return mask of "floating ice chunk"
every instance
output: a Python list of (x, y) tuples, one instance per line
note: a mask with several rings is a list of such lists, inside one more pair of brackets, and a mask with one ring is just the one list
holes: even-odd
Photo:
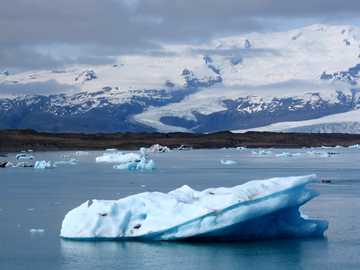
[(87, 239), (162, 240), (174, 240), (188, 238), (193, 238), (197, 240), (231, 240), (254, 239), (281, 237), (298, 237), (322, 235), (328, 227), (328, 222), (319, 220), (305, 220), (299, 210), (299, 207), (319, 195), (316, 191), (306, 189), (306, 184), (317, 181), (317, 177), (312, 174), (307, 176), (278, 178), (251, 181), (245, 184), (231, 188), (212, 188), (201, 191), (193, 190), (187, 185), (166, 194), (158, 192), (146, 192), (124, 198), (116, 201), (108, 200), (93, 200), (91, 204), (87, 201), (67, 214), (63, 220), (60, 235), (65, 238), (78, 239)]
[(252, 154), (254, 155), (258, 154), (256, 155), (272, 155), (274, 154), (270, 151), (263, 150), (259, 150), (259, 152), (258, 153), (254, 151), (252, 151)]
[(41, 161), (36, 161), (34, 167), (36, 169), (49, 169), (53, 167), (51, 167), (51, 163), (50, 161), (46, 162), (45, 160)]
[(356, 145), (349, 146), (349, 148), (360, 148), (360, 145), (358, 144), (354, 144)]
[(140, 161), (141, 159), (140, 155), (132, 153), (126, 154), (124, 154), (121, 152), (117, 153), (104, 153), (103, 156), (97, 157), (96, 157), (95, 161), (98, 162), (118, 163), (127, 163), (131, 162)]
[(71, 159), (69, 160), (71, 161), (58, 161), (54, 163), (54, 165), (57, 164), (76, 164), (80, 162), (80, 161), (73, 158)]
[(29, 232), (32, 233), (43, 233), (44, 231), (44, 229), (30, 229)]
[(77, 155), (90, 155), (92, 154), (88, 152), (78, 151), (74, 154)]
[(186, 145), (182, 145), (178, 148), (176, 149), (181, 150), (193, 150), (193, 147), (191, 147)]
[(61, 158), (70, 158), (70, 155), (61, 155)]
[(147, 151), (148, 149), (143, 147), (139, 149), (141, 150), (140, 151), (141, 155), (145, 157), (146, 155), (147, 157)]
[(152, 146), (146, 151), (149, 153), (164, 153), (166, 152), (167, 153), (172, 151), (166, 146), (162, 146), (158, 144), (156, 144)]
[(246, 146), (240, 146), (242, 147), (237, 147), (236, 150), (246, 150), (247, 149)]
[(336, 149), (343, 148), (345, 147), (338, 145), (337, 144), (334, 148)]
[(131, 162), (123, 164), (113, 166), (114, 169), (126, 170), (130, 170), (134, 169), (139, 170), (143, 170), (145, 169), (148, 170), (156, 168), (153, 160), (150, 160), (147, 164), (145, 157), (142, 157), (140, 162)]
[(306, 155), (307, 154), (300, 153), (296, 153), (292, 154), (288, 152), (284, 152), (281, 154), (276, 154), (277, 157), (305, 157)]
[(110, 149), (106, 149), (106, 151), (117, 151), (119, 149), (111, 148)]
[(311, 155), (325, 155), (328, 154), (324, 151), (319, 151), (321, 152), (316, 151), (312, 151), (314, 150), (306, 152), (306, 154)]
[(34, 156), (25, 154), (17, 154), (15, 158), (19, 160), (29, 160), (34, 159)]
[(33, 150), (29, 149), (28, 148), (28, 152), (33, 152)]
[(225, 165), (232, 165), (239, 164), (237, 162), (230, 160), (228, 160), (224, 162), (222, 158), (221, 160), (221, 163)]

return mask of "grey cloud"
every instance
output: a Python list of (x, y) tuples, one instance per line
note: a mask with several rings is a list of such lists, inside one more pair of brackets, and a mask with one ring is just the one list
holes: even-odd
[[(301, 24), (324, 23), (332, 23), (347, 22), (352, 18), (357, 18), (360, 10), (360, 2), (356, 0), (333, 1), (325, 0), (310, 1), (268, 0), (149, 0), (54, 0), (50, 1), (42, 0), (1, 0), (0, 5), (0, 64), (5, 70), (9, 66), (27, 69), (59, 67), (73, 63), (85, 63), (98, 64), (110, 62), (109, 56), (115, 55), (140, 53), (152, 55), (158, 54), (163, 44), (187, 44), (203, 42), (216, 38), (247, 33), (255, 31), (286, 30), (290, 27)], [(59, 45), (68, 45), (78, 49), (62, 53), (65, 57), (58, 58), (54, 55), (36, 51), (36, 47), (50, 47), (55, 48)], [(20, 52), (11, 54), (11, 50)]]
[(24, 84), (18, 83), (0, 83), (0, 96), (17, 95), (33, 95), (37, 94), (42, 95), (47, 95), (63, 93), (68, 93), (77, 91), (76, 87), (65, 84), (59, 84), (54, 80), (50, 80), (45, 82), (37, 82)]

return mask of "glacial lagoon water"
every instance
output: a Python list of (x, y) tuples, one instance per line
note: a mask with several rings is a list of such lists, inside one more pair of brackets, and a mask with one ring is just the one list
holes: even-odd
[[(152, 153), (148, 158), (155, 161), (155, 170), (143, 171), (131, 171), (115, 170), (112, 163), (95, 163), (95, 158), (102, 155), (105, 151), (89, 151), (92, 155), (74, 156), (75, 151), (33, 152), (35, 160), (62, 161), (61, 155), (69, 155), (81, 161), (77, 164), (58, 164), (57, 168), (50, 169), (18, 168), (0, 168), (0, 269), (7, 269), (343, 269), (360, 269), (360, 149), (318, 149), (314, 151), (340, 152), (327, 158), (316, 155), (284, 158), (273, 155), (253, 155), (250, 150), (206, 150), (174, 151), (170, 153)], [(59, 237), (62, 221), (67, 212), (88, 200), (95, 199), (113, 200), (146, 191), (168, 192), (186, 184), (197, 190), (202, 190), (212, 187), (232, 187), (252, 180), (279, 177), (307, 175), (314, 173), (318, 176), (319, 181), (307, 186), (318, 191), (322, 194), (299, 209), (313, 219), (328, 220), (329, 228), (322, 237), (218, 243), (162, 242), (153, 241), (141, 242), (120, 241), (106, 242), (65, 240)], [(277, 155), (285, 152), (296, 153), (305, 153), (310, 149), (269, 149)], [(236, 165), (223, 165), (220, 159), (236, 161)], [(16, 153), (12, 153), (8, 158), (0, 157), (0, 162), (4, 160), (14, 161)], [(320, 183), (321, 178), (331, 179), (331, 183)], [(33, 228), (41, 231), (29, 232)]]

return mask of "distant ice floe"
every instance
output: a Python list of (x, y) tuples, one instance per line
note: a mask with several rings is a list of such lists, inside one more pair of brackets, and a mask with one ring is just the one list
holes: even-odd
[(77, 155), (90, 155), (92, 154), (88, 152), (78, 151), (74, 154)]
[(30, 160), (34, 159), (34, 156), (25, 154), (17, 154), (15, 158), (19, 160)]
[(234, 240), (317, 236), (322, 235), (328, 227), (328, 221), (304, 219), (298, 208), (320, 194), (316, 191), (306, 189), (306, 184), (318, 181), (316, 175), (306, 175), (308, 176), (289, 177), (250, 181), (242, 185), (231, 188), (210, 188), (203, 191), (196, 191), (186, 185), (166, 194), (159, 192), (144, 192), (118, 200), (92, 200), (92, 204), (88, 201), (67, 213), (63, 221), (60, 236), (66, 238), (78, 240), (92, 239), (97, 240), (115, 240), (119, 239), (128, 240), (177, 240), (187, 238), (203, 241), (221, 241)]
[(358, 144), (354, 144), (356, 145), (349, 146), (349, 148), (360, 148), (360, 145)]
[(42, 233), (46, 230), (42, 229), (30, 229), (29, 232), (32, 233)]
[(36, 161), (34, 167), (36, 169), (48, 169), (52, 168), (51, 163), (50, 161), (46, 162), (45, 160), (41, 161)]
[(112, 148), (108, 149), (105, 150), (107, 151), (118, 151), (118, 149)]
[(19, 168), (30, 167), (34, 167), (34, 165), (26, 162), (21, 162), (17, 164), (12, 164), (14, 163), (10, 162), (5, 161), (5, 162), (0, 163), (0, 167), (11, 168)]
[(276, 154), (277, 157), (306, 157), (306, 154), (302, 153), (296, 153), (292, 154), (288, 152), (284, 152), (281, 154)]
[(142, 157), (140, 162), (131, 162), (123, 164), (113, 166), (114, 169), (125, 170), (151, 170), (155, 168), (155, 164), (153, 160), (150, 160), (147, 164), (145, 157)]
[(225, 165), (234, 165), (238, 164), (238, 163), (232, 160), (223, 161), (223, 159), (221, 159), (221, 163)]
[(166, 153), (171, 152), (170, 148), (169, 148), (166, 146), (162, 146), (158, 144), (156, 144), (152, 146), (147, 150), (147, 153)]
[(134, 153), (124, 154), (122, 152), (118, 152), (116, 153), (105, 153), (102, 155), (104, 156), (96, 157), (95, 161), (98, 162), (118, 163), (127, 163), (131, 162), (140, 161), (141, 160), (141, 156), (137, 154)]
[(143, 147), (139, 149), (141, 150), (140, 151), (141, 155), (145, 157), (146, 155), (147, 157), (147, 151), (148, 149)]
[(68, 161), (57, 161), (53, 164), (76, 164), (80, 162), (80, 161), (73, 158)]
[(70, 158), (70, 155), (61, 155), (61, 158)]
[(237, 147), (236, 150), (247, 150), (246, 146), (240, 146), (242, 147)]
[(255, 155), (273, 155), (273, 152), (264, 150), (259, 150), (259, 152), (258, 153), (254, 151), (252, 151), (252, 154)]
[(191, 147), (186, 145), (182, 145), (178, 148), (176, 149), (179, 150), (193, 150), (193, 147)]

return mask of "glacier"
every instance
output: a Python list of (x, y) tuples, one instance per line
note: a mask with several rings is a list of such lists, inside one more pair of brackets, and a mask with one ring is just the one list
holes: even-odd
[(328, 222), (324, 220), (313, 220), (309, 219), (299, 211), (299, 207), (320, 194), (316, 190), (306, 189), (307, 184), (317, 181), (317, 177), (313, 174), (304, 176), (273, 178), (265, 180), (254, 180), (241, 185), (230, 188), (211, 188), (201, 191), (196, 191), (186, 185), (168, 193), (154, 192), (147, 192), (141, 193), (117, 200), (97, 200), (87, 201), (67, 213), (62, 223), (60, 236), (67, 239), (80, 240), (176, 240), (227, 241), (284, 237), (298, 237), (321, 236), (328, 227)]

